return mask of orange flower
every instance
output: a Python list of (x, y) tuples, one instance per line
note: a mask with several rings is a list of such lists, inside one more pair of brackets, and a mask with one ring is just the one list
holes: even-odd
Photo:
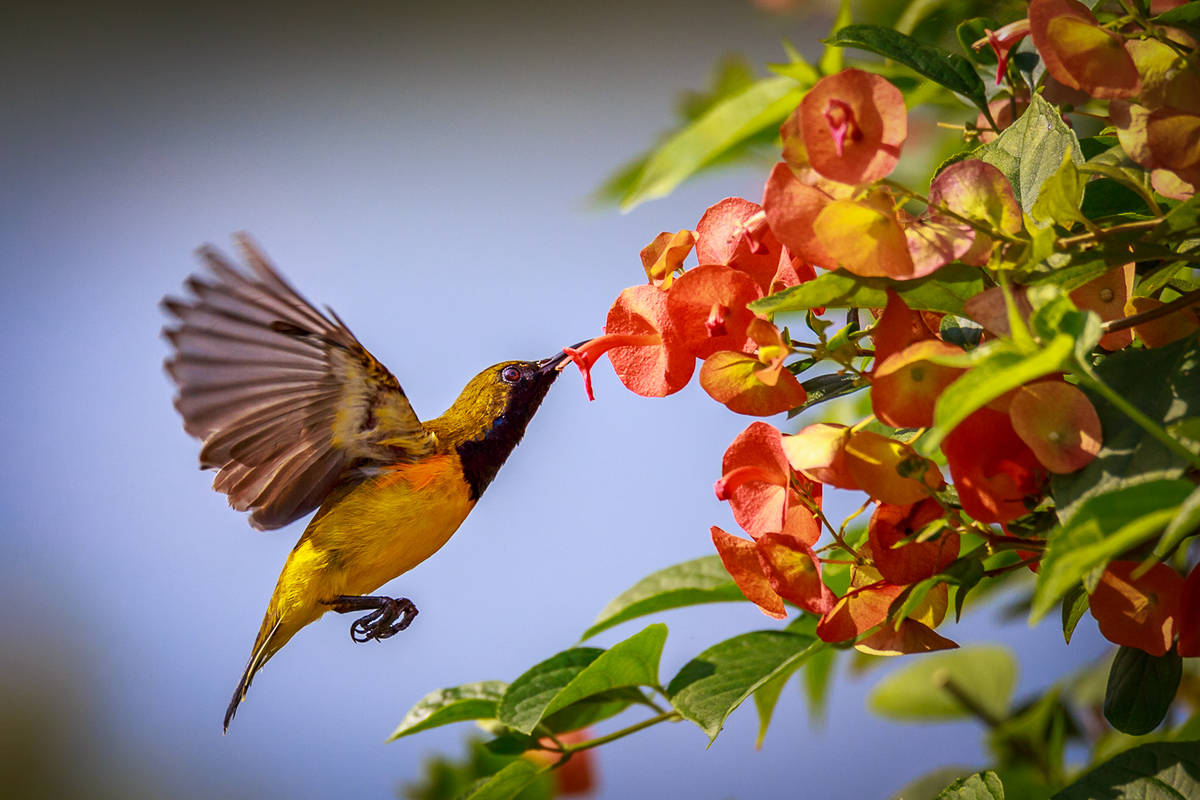
[(607, 353), (617, 375), (625, 386), (639, 395), (651, 397), (665, 396), (680, 390), (689, 381), (696, 361), (677, 336), (667, 313), (667, 294), (651, 285), (644, 284), (625, 289), (610, 308), (604, 334), (577, 348), (564, 348), (583, 373), (589, 399), (593, 398), (590, 369), (603, 354)]
[(1095, 590), (1089, 598), (1089, 607), (1104, 637), (1115, 644), (1141, 649), (1154, 656), (1163, 656), (1170, 648), (1178, 629), (1184, 580), (1175, 570), (1162, 563), (1155, 564), (1137, 579), (1132, 576), (1141, 564), (1131, 561), (1116, 561), (1109, 564)]
[(708, 208), (697, 225), (696, 255), (700, 264), (722, 264), (749, 274), (764, 291), (768, 290), (779, 269), (782, 252), (782, 245), (770, 228), (760, 205), (741, 198), (729, 197)]
[[(1069, 296), (1072, 301), (1078, 308), (1096, 312), (1103, 322), (1123, 318), (1125, 305), (1131, 293), (1134, 279), (1135, 264), (1131, 263), (1107, 272), (1072, 291)], [(1111, 351), (1119, 350), (1131, 343), (1133, 338), (1132, 328), (1103, 335), (1099, 342), (1100, 346)]]
[(986, 407), (978, 410), (957, 426), (942, 442), (941, 448), (946, 457), (953, 482), (958, 492), (963, 509), (975, 520), (986, 523), (1006, 523), (1026, 514), (1025, 498), (1040, 494), (1045, 478), (1045, 471), (1034, 453), (1015, 432), (1007, 414)]
[[(738, 435), (725, 452), (722, 463), (722, 477), (714, 486), (718, 499), (729, 501), (733, 515), (739, 526), (756, 539), (769, 533), (782, 533), (810, 545), (819, 539), (820, 529), (813, 513), (793, 485), (793, 473), (783, 449), (782, 436), (777, 429), (767, 423), (755, 422)], [(799, 482), (813, 501), (820, 502), (820, 486), (800, 477)]]
[(799, 107), (802, 136), (809, 163), (821, 175), (844, 184), (865, 184), (881, 179), (894, 169), (907, 133), (907, 114), (902, 96), (898, 89), (881, 76), (855, 69), (848, 69), (821, 79), (806, 94)]
[(869, 540), (876, 566), (883, 578), (894, 584), (904, 585), (918, 582), (941, 572), (959, 555), (959, 533), (949, 529), (942, 530), (936, 537), (924, 542), (911, 541), (897, 546), (901, 542), (918, 533), (927, 525), (943, 517), (944, 511), (936, 500), (928, 498), (914, 504), (901, 506), (882, 504), (873, 513), (868, 526)]
[(1082, 391), (1071, 384), (1052, 380), (1033, 383), (1019, 388), (1010, 401), (1009, 413), (1012, 425), (1017, 434), (1033, 451), (1038, 459), (1051, 473), (1064, 474), (1079, 470), (1094, 459), (1101, 446), (1101, 425), (1095, 409)]
[(702, 359), (722, 350), (750, 352), (755, 348), (748, 335), (749, 326), (757, 317), (745, 307), (748, 303), (761, 297), (763, 292), (753, 278), (744, 272), (723, 265), (707, 264), (690, 270), (676, 280), (668, 293), (667, 310), (674, 327), (685, 347), (695, 356)]

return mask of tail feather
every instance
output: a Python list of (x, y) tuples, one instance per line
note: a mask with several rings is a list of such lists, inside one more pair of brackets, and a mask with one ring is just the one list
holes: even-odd
[(223, 732), (227, 732), (229, 726), (240, 704), (244, 699), (254, 676), (265, 664), (291, 637), (292, 631), (285, 634), (281, 627), (282, 619), (278, 618), (272, 619), (272, 615), (268, 614), (264, 621), (248, 663), (238, 683), (225, 715)]

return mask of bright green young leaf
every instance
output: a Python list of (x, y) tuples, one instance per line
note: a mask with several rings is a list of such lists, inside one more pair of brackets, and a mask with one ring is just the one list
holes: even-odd
[[(827, 43), (818, 65), (821, 75), (832, 75), (842, 70), (844, 59), (841, 47), (829, 45)], [(830, 35), (832, 36), (845, 27), (851, 24), (852, 18), (850, 0), (841, 0), (838, 13), (830, 29)]]
[(1148, 237), (1149, 241), (1155, 242), (1181, 235), (1189, 238), (1194, 236), (1197, 226), (1200, 226), (1200, 194), (1196, 194), (1187, 200), (1171, 209), (1157, 226), (1153, 229)]
[(1089, 224), (1079, 208), (1083, 198), (1086, 179), (1080, 172), (1073, 159), (1070, 150), (1064, 150), (1061, 165), (1043, 184), (1037, 199), (1029, 213), (1037, 221), (1049, 224), (1058, 224), (1068, 228), (1067, 223), (1074, 222)]
[(972, 713), (945, 687), (951, 680), (956, 688), (969, 694), (975, 704), (996, 720), (1007, 717), (1017, 678), (1017, 663), (1007, 648), (996, 645), (968, 645), (956, 650), (936, 653), (914, 660), (888, 676), (874, 688), (868, 698), (868, 707), (874, 713), (887, 718), (905, 721), (927, 721), (968, 718)]
[[(1084, 468), (1073, 473), (1051, 476), (1051, 494), (1055, 501), (1060, 520), (1066, 522), (1075, 514), (1080, 504), (1088, 498), (1141, 482), (1180, 477), (1186, 468), (1185, 460), (1154, 438), (1120, 411), (1093, 393), (1085, 389), (1100, 418), (1102, 433), (1102, 446), (1096, 458)], [(1164, 347), (1122, 351), (1108, 356), (1095, 370), (1098, 377), (1113, 390), (1153, 420), (1166, 426), (1187, 417), (1200, 415), (1200, 349), (1194, 336)]]
[(924, 278), (907, 281), (899, 281), (883, 278), (863, 278), (841, 269), (822, 273), (814, 280), (799, 284), (749, 304), (750, 309), (763, 315), (825, 307), (834, 308), (878, 308), (886, 305), (888, 288), (895, 289), (912, 309), (935, 311), (962, 315), (965, 300), (984, 290), (982, 274), (978, 269), (953, 263)]
[(670, 609), (712, 602), (745, 601), (745, 598), (725, 569), (718, 555), (712, 555), (679, 564), (654, 573), (643, 579), (609, 603), (581, 638), (586, 639), (627, 620)]
[(1101, 570), (1110, 561), (1130, 549), (1148, 540), (1166, 527), (1194, 487), (1187, 480), (1159, 480), (1129, 486), (1101, 495), (1094, 496), (1083, 502), (1067, 523), (1051, 532), (1034, 593), (1030, 618), (1031, 625), (1043, 618), (1064, 595), (1094, 570)]
[(1007, 392), (1037, 378), (1061, 371), (1070, 360), (1075, 347), (1075, 339), (1064, 333), (1053, 338), (1046, 347), (1028, 355), (1022, 353), (1003, 340), (995, 340), (986, 352), (986, 357), (948, 386), (937, 400), (934, 415), (935, 424), (918, 442), (916, 450), (926, 456), (933, 454), (944, 438), (961, 422), (977, 410)]
[(1200, 526), (1200, 486), (1190, 493), (1179, 508), (1177, 513), (1172, 519), (1154, 549), (1154, 555), (1160, 559), (1167, 557), (1187, 536), (1195, 533)]
[(936, 800), (1004, 800), (1004, 789), (1000, 779), (995, 772), (986, 771), (957, 780), (936, 796)]
[(1022, 209), (1030, 214), (1040, 194), (1043, 183), (1058, 171), (1065, 154), (1069, 153), (1074, 162), (1080, 163), (1083, 159), (1077, 136), (1063, 121), (1057, 108), (1035, 93), (1029, 107), (1022, 116), (993, 141), (975, 150), (971, 155), (999, 168), (1009, 180)]
[(1161, 656), (1153, 656), (1140, 649), (1122, 646), (1113, 661), (1107, 685), (1103, 710), (1104, 716), (1117, 730), (1130, 735), (1142, 735), (1150, 733), (1162, 722), (1175, 698), (1182, 675), (1182, 659), (1174, 649)]
[(1051, 800), (1093, 800), (1097, 798), (1111, 798), (1115, 800), (1189, 800), (1200, 796), (1200, 748), (1193, 742), (1154, 742), (1124, 751), (1086, 773), (1069, 786), (1054, 796)]
[(462, 721), (495, 718), (498, 704), (507, 687), (505, 683), (498, 681), (484, 681), (435, 691), (425, 696), (407, 712), (400, 724), (387, 740), (389, 742), (408, 735), (436, 727)]
[(656, 622), (637, 634), (611, 647), (589, 664), (552, 698), (541, 712), (543, 716), (551, 714), (588, 697), (620, 687), (639, 686), (658, 686), (659, 661), (667, 635), (667, 626)]
[(902, 33), (875, 25), (857, 24), (841, 28), (823, 42), (828, 45), (859, 48), (873, 52), (901, 63), (936, 83), (962, 96), (981, 110), (987, 109), (987, 99), (984, 84), (971, 63), (965, 58), (938, 47), (925, 44)]
[(598, 648), (573, 648), (562, 652), (536, 665), (516, 679), (508, 688), (500, 702), (497, 711), (497, 719), (507, 726), (523, 733), (529, 734), (541, 719), (549, 703), (590, 664), (598, 659), (605, 651)]
[(1062, 626), (1065, 643), (1069, 645), (1074, 631), (1079, 621), (1089, 609), (1088, 594), (1081, 583), (1068, 590), (1062, 601)]
[(710, 742), (716, 738), (729, 714), (747, 698), (774, 676), (802, 661), (809, 654), (824, 646), (811, 636), (783, 631), (758, 631), (740, 635), (708, 648), (684, 666), (667, 687), (667, 693), (674, 708), (697, 725), (709, 736)]
[(621, 200), (621, 209), (628, 210), (645, 201), (665, 196), (686, 179), (730, 148), (765, 129), (777, 126), (793, 111), (803, 97), (805, 88), (789, 77), (776, 76), (762, 80), (736, 95), (717, 103), (699, 119), (673, 136), (650, 156), (636, 181)]
[(546, 768), (540, 767), (525, 759), (516, 759), (492, 776), (481, 782), (468, 794), (461, 800), (512, 800), (537, 779)]

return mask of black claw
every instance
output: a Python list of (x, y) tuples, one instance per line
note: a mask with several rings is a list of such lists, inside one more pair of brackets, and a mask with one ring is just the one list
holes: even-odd
[(344, 614), (368, 609), (372, 611), (351, 624), (350, 633), (352, 640), (359, 643), (389, 638), (408, 628), (418, 613), (416, 606), (408, 598), (393, 598), (378, 596), (339, 596), (325, 602), (335, 612)]

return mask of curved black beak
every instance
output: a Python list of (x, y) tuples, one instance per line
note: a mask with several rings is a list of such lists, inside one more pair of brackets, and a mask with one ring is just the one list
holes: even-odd
[[(544, 374), (553, 371), (561, 371), (565, 366), (570, 357), (564, 350), (551, 357), (537, 362), (538, 368), (538, 372)], [(592, 340), (588, 339), (571, 346), (570, 349), (577, 349)]]

